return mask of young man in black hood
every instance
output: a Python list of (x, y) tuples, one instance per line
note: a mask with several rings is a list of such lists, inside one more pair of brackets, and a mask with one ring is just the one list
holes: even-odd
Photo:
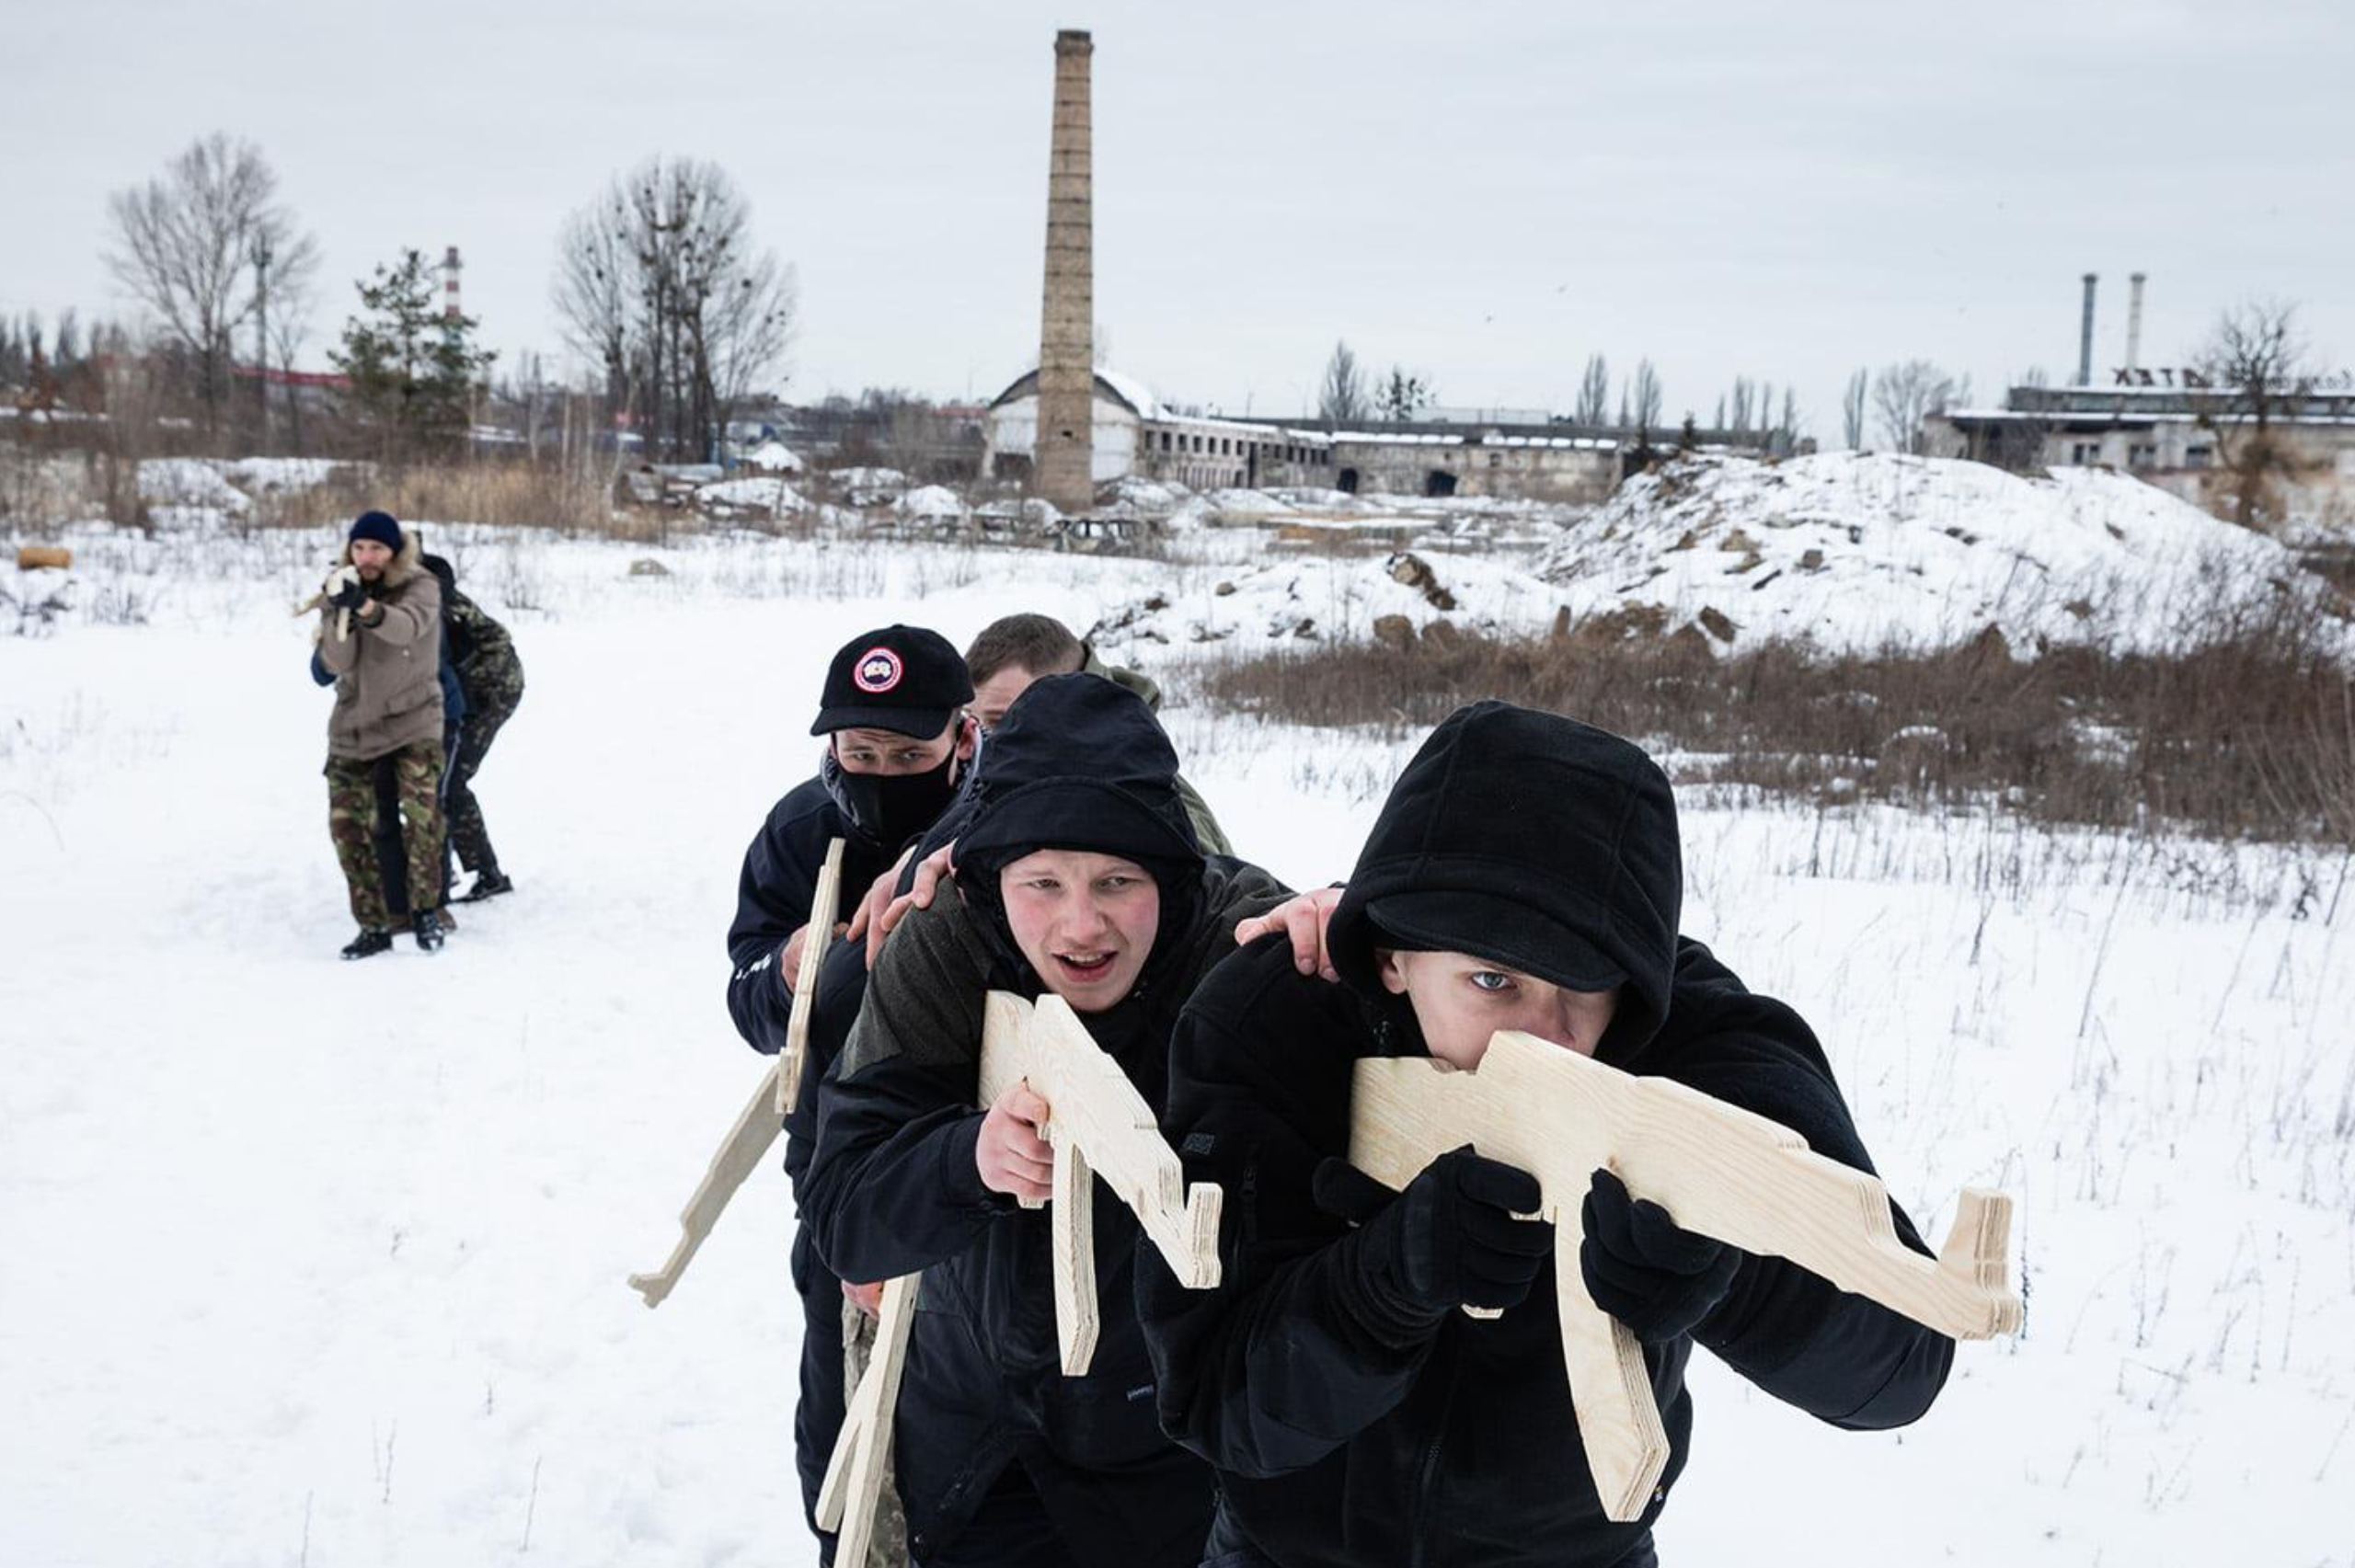
[(951, 890), (909, 915), (882, 951), (848, 1042), (820, 1093), (817, 1150), (802, 1186), (805, 1218), (827, 1263), (847, 1279), (877, 1280), (925, 1271), (896, 1423), (897, 1483), (918, 1563), (1182, 1568), (1196, 1562), (1211, 1514), (1211, 1472), (1160, 1433), (1132, 1290), (1139, 1227), (1120, 1203), (1094, 1205), (1100, 1336), (1086, 1377), (1062, 1376), (1054, 1322), (1049, 1216), (1017, 1203), (1050, 1191), (1052, 1155), (1038, 1132), (1046, 1106), (1025, 1087), (976, 1107), (985, 991), (1060, 995), (1157, 1112), (1166, 1099), (1167, 1036), (1189, 990), (1231, 947), (1235, 920), (1273, 905), (1282, 890), (1260, 870), (1222, 856), (1205, 861), (1176, 785), (1177, 758), (1146, 706), (1133, 692), (1088, 675), (1039, 680), (1016, 701), (983, 752)]
[[(1752, 993), (1702, 945), (1678, 934), (1682, 854), (1667, 778), (1635, 745), (1565, 718), (1490, 702), (1462, 709), (1439, 727), (1397, 780), (1332, 919), (1325, 950), (1340, 984), (1303, 973), (1282, 937), (1258, 942), (1196, 992), (1173, 1039), (1166, 1134), (1195, 1179), (1223, 1186), (1223, 1285), (1212, 1293), (1182, 1290), (1152, 1253), (1140, 1264), (1140, 1299), (1166, 1429), (1218, 1467), (1223, 1503), (1207, 1553), (1221, 1564), (1642, 1565), (1655, 1562), (1649, 1530), (1685, 1460), (1693, 1414), (1683, 1368), (1696, 1342), (1765, 1391), (1837, 1426), (1878, 1430), (1915, 1420), (1943, 1386), (1953, 1342), (1778, 1258), (1751, 1255), (1678, 1228), (1670, 1214), (1597, 1171), (1576, 1239), (1534, 1219), (1536, 1179), (1464, 1148), (1433, 1162), (1400, 1195), (1346, 1165), (1353, 1062), (1363, 1057), (1429, 1055), (1470, 1069), (1498, 1029), (1519, 1029), (1634, 1073), (1665, 1077), (1795, 1127), (1816, 1151), (1863, 1171), (1871, 1164), (1817, 1041), (1788, 1006)], [(1639, 1339), (1672, 1452), (1660, 1486), (1640, 1521), (1610, 1522), (1592, 1486), (1564, 1373), (1550, 1251), (1576, 1243), (1588, 1292)], [(1892, 1216), (1907, 1245), (1927, 1252), (1901, 1211)], [(1475, 1320), (1463, 1307), (1511, 1310)]]

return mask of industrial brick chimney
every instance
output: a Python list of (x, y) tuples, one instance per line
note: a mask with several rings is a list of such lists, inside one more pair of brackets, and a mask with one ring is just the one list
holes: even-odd
[(2131, 288), (2125, 367), (2129, 372), (2139, 372), (2144, 289), (2147, 274), (2139, 271), (2131, 275)]
[(1093, 343), (1090, 34), (1064, 29), (1055, 37), (1055, 74), (1039, 381), (1039, 422), (1034, 455), (1034, 485), (1038, 493), (1065, 514), (1083, 514), (1092, 508)]
[(2082, 315), (2080, 357), (2075, 384), (2082, 387), (2092, 385), (2092, 362), (2096, 312), (2096, 297), (2098, 274), (2089, 272), (2083, 275), (2084, 292)]
[(454, 245), (447, 246), (442, 265), (445, 327), (452, 331), (456, 331), (462, 319), (460, 278), (462, 264), (459, 248)]

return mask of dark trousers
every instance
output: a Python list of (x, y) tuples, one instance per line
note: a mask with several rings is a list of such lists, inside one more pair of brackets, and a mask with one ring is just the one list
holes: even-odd
[[(1280, 1568), (1275, 1560), (1260, 1551), (1245, 1534), (1223, 1504), (1215, 1513), (1204, 1549), (1201, 1568)], [(1658, 1556), (1651, 1538), (1648, 1533), (1638, 1547), (1618, 1561), (1613, 1568), (1658, 1568)]]
[[(391, 757), (377, 759), (372, 771), (378, 810), (373, 842), (388, 910), (396, 926), (407, 924), (411, 915), (407, 876), (407, 851), (400, 813), (397, 776)], [(442, 868), (438, 906), (448, 904), (453, 878), (449, 858), (445, 852)], [(445, 789), (448, 776), (446, 766), (454, 745), (445, 743)]]
[(821, 1563), (833, 1563), (835, 1535), (819, 1529), (816, 1521), (816, 1495), (845, 1417), (846, 1388), (840, 1283), (818, 1263), (805, 1231), (797, 1230), (793, 1244), (797, 1255), (796, 1286), (802, 1310), (798, 1398), (794, 1415), (796, 1455), (808, 1523), (820, 1543)]
[(917, 1557), (918, 1568), (1079, 1568), (1078, 1561), (1063, 1539), (1028, 1473), (1018, 1462), (1007, 1465), (962, 1530), (946, 1546)]
[(500, 729), (514, 713), (521, 693), (501, 702), (485, 699), (469, 706), (462, 721), (444, 793), (449, 841), (464, 868), (476, 873), (497, 873), (498, 860), (488, 835), (479, 805), (470, 786)]

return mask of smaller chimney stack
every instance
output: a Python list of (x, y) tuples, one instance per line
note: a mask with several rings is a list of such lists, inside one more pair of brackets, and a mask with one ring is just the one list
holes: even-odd
[(460, 277), (462, 264), (458, 246), (451, 246), (446, 248), (443, 263), (444, 321), (446, 329), (455, 330), (462, 317)]
[(2075, 384), (2085, 386), (2092, 385), (2092, 361), (2095, 327), (2097, 273), (2088, 272), (2083, 275), (2083, 299), (2080, 357)]
[(2140, 369), (2139, 358), (2146, 274), (2138, 271), (2131, 275), (2130, 309), (2127, 336), (2125, 367), (2130, 372)]

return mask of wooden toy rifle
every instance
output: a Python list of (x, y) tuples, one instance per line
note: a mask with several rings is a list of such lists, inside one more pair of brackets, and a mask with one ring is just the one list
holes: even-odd
[(1784, 1257), (1838, 1286), (1959, 1339), (2016, 1333), (2022, 1305), (2006, 1283), (2011, 1199), (2002, 1194), (1964, 1188), (1954, 1226), (1935, 1260), (1919, 1255), (1898, 1240), (1885, 1187), (1877, 1178), (1810, 1151), (1800, 1134), (1667, 1079), (1635, 1076), (1519, 1032), (1497, 1033), (1476, 1071), (1460, 1071), (1426, 1058), (1367, 1058), (1355, 1064), (1350, 1162), (1389, 1186), (1404, 1190), (1435, 1158), (1465, 1145), (1536, 1175), (1544, 1194), (1537, 1216), (1557, 1223), (1557, 1285), (1565, 1360), (1581, 1436), (1607, 1516), (1623, 1521), (1640, 1518), (1670, 1454), (1638, 1342), (1586, 1293), (1576, 1242), (1581, 1203), (1596, 1168), (1610, 1168), (1636, 1197), (1662, 1205), (1680, 1227), (1751, 1252)]
[(832, 841), (818, 879), (798, 972), (785, 1044), (724, 1139), (682, 1214), (680, 1237), (660, 1271), (629, 1275), (628, 1282), (652, 1309), (667, 1297), (744, 1180), (761, 1163), (781, 1130), (783, 1116), (795, 1107), (806, 1057), (807, 1036), (821, 959), (829, 944), (839, 892), (844, 840)]

